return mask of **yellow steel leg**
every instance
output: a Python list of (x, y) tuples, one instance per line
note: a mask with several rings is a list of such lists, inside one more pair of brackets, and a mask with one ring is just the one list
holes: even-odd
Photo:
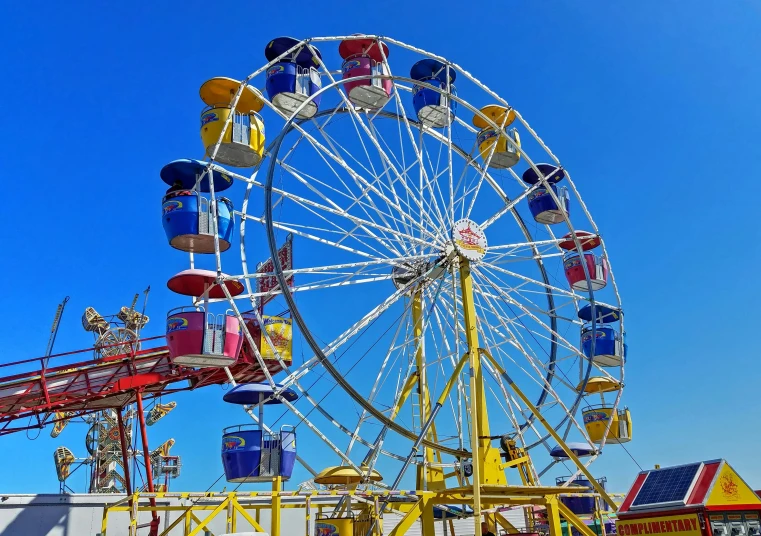
[(191, 531), (187, 536), (196, 536), (200, 534), (201, 530), (205, 528), (207, 524), (226, 508), (230, 500), (229, 497), (223, 501), (213, 510), (211, 514), (202, 521), (197, 524), (196, 528)]
[[(243, 517), (252, 527), (254, 531), (263, 533), (266, 532), (253, 517), (250, 516), (243, 507), (236, 501), (234, 505), (235, 510), (240, 513)], [(257, 508), (256, 513), (260, 510)]]
[(424, 506), (423, 501), (425, 500), (421, 497), (405, 515), (391, 532), (388, 536), (402, 536), (409, 530), (412, 525), (421, 515)]
[(504, 517), (501, 513), (497, 512), (495, 515), (495, 519), (498, 524), (509, 534), (515, 534), (520, 532), (509, 520)]
[[(413, 296), (412, 307), (412, 316), (415, 341), (415, 357), (417, 370), (419, 407), (421, 412), (420, 419), (421, 425), (427, 421), (431, 411), (430, 400), (427, 384), (425, 360), (424, 341), (425, 336), (423, 326), (423, 306), (421, 293), (417, 291)], [(435, 454), (439, 454), (437, 461), (441, 462), (440, 454), (428, 447), (424, 447), (424, 459), (427, 465), (417, 465), (417, 489), (433, 491), (446, 488), (445, 483), (443, 468), (430, 466), (436, 460)], [(426, 439), (435, 440), (435, 425), (432, 425)]]
[(506, 483), (503, 470), (499, 468), (500, 460), (499, 451), (491, 446), (488, 417), (481, 364), (477, 320), (473, 295), (473, 285), (469, 261), (460, 255), (459, 261), (460, 280), (465, 331), (469, 354), (470, 372), (471, 447), (473, 452), (473, 482), (475, 535), (480, 534), (480, 525), (481, 519), (480, 486), (484, 484), (502, 485)]
[(579, 469), (587, 478), (601, 498), (609, 505), (614, 512), (618, 510), (618, 506), (591, 474), (585, 465), (581, 462), (576, 454), (569, 448), (561, 437), (547, 421), (529, 399), (518, 387), (509, 376), (501, 365), (487, 352), (483, 351), (498, 373), (504, 377), (511, 388), (526, 406), (528, 410), (534, 414), (539, 421), (563, 450), (568, 457)]
[[(415, 357), (418, 376), (418, 396), (420, 411), (420, 424), (427, 422), (431, 410), (427, 384), (424, 347), (423, 306), (421, 294), (418, 290), (413, 296), (412, 309), (412, 316), (415, 341)], [(431, 466), (435, 459), (434, 450), (428, 447), (424, 447), (424, 458), (425, 463), (417, 466), (417, 490), (436, 490), (445, 488), (443, 468)], [(433, 535), (433, 504), (429, 507), (425, 507), (422, 512), (423, 535), (427, 535), (426, 528), (430, 528), (430, 534)], [(426, 439), (433, 439), (433, 426)]]
[(107, 505), (106, 507), (104, 507), (102, 519), (101, 532), (102, 536), (106, 536), (107, 524), (109, 509)]
[(272, 489), (273, 493), (271, 519), (271, 529), (270, 536), (280, 536), (281, 517), (281, 498), (280, 494), (281, 484), (281, 477), (279, 476), (273, 479)]
[(421, 518), (422, 522), (422, 536), (435, 536), (434, 519), (434, 509), (433, 511), (434, 501), (430, 498), (425, 498), (424, 500)]
[(546, 503), (547, 519), (548, 523), (550, 536), (562, 536), (562, 529), (560, 521), (559, 510), (558, 506), (559, 502), (557, 496), (546, 496)]
[(565, 520), (584, 536), (595, 536), (595, 533), (565, 505), (558, 500), (557, 505), (558, 510)]
[(305, 532), (306, 536), (311, 536), (310, 532), (311, 516), (311, 497), (307, 497), (305, 501), (305, 520), (306, 528)]

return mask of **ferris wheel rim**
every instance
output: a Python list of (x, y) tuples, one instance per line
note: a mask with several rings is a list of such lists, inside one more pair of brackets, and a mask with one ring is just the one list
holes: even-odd
[[(274, 270), (292, 315), (321, 364), (329, 363), (329, 359), (314, 338), (298, 308), (288, 287), (282, 267), (277, 256), (278, 249), (272, 215), (272, 184), (280, 147), (285, 137), (294, 129), (293, 122), (306, 123), (321, 116), (337, 113), (350, 113), (344, 106), (319, 112), (312, 118), (299, 120), (294, 113), (283, 128), (277, 138), (268, 147), (270, 161), (265, 182), (265, 220), (271, 257), (273, 261)], [(376, 409), (354, 390), (349, 391), (343, 386), (348, 386), (340, 372), (331, 365), (325, 368), (342, 388), (367, 411), (377, 418)], [(513, 207), (510, 211), (519, 223), (521, 230), (529, 241), (533, 241), (533, 237), (527, 228), (521, 217)], [(407, 428), (390, 426), (394, 421), (385, 418), (380, 421), (394, 431), (410, 439), (416, 439), (414, 433), (404, 434), (399, 430)], [(458, 154), (477, 169), (478, 165), (470, 163), (470, 155), (456, 144), (451, 144)], [(373, 113), (389, 119), (401, 121), (399, 114), (381, 110)], [(523, 430), (529, 426), (537, 416), (531, 411), (529, 418), (518, 426)], [(424, 445), (446, 452), (447, 448), (439, 443), (424, 441)], [(577, 408), (583, 398), (583, 393), (578, 392), (571, 407)], [(532, 448), (546, 442), (548, 434), (525, 448)], [(552, 311), (554, 308), (554, 297), (549, 289), (545, 289)], [(548, 277), (541, 261), (537, 260), (537, 265), (544, 278)], [(566, 414), (556, 428), (560, 428), (570, 419), (571, 415)], [(553, 369), (547, 373), (551, 380), (554, 375), (555, 354), (551, 361)], [(550, 393), (548, 387), (542, 387), (541, 401)], [(553, 333), (552, 351), (557, 352), (557, 342)], [(592, 369), (592, 363), (588, 362), (585, 376), (588, 377)], [(558, 319), (551, 315), (554, 333)], [(322, 90), (327, 90), (341, 82), (326, 85)]]
[[(345, 114), (351, 111), (344, 106), (337, 106), (336, 108), (323, 110), (308, 119), (298, 119), (294, 113), (294, 121), (289, 122), (281, 130), (281, 135), (267, 147), (267, 151), (272, 162), (276, 166), (277, 158), (282, 142), (294, 129), (293, 122), (301, 124), (308, 123), (321, 117), (337, 114)], [(551, 341), (550, 355), (548, 361), (548, 369), (544, 377), (545, 382), (535, 406), (541, 406), (550, 394), (548, 385), (554, 380), (558, 346), (557, 337), (557, 319), (556, 315), (550, 315)], [(535, 263), (541, 275), (542, 281), (546, 286), (544, 290), (548, 305), (548, 311), (555, 311), (555, 298), (550, 288), (550, 283), (546, 268), (540, 258), (536, 259)], [(535, 242), (534, 238), (522, 217), (513, 205), (509, 211), (516, 221), (522, 233), (528, 242)], [(467, 151), (454, 142), (449, 142), (452, 149), (463, 158), (466, 163), (478, 170), (479, 166)], [(403, 119), (399, 113), (385, 110), (373, 111), (373, 116), (401, 122)], [(529, 412), (528, 418), (525, 413), (521, 413), (525, 421), (518, 425), (521, 431), (529, 427), (536, 419), (534, 412)], [(578, 407), (584, 396), (583, 392), (579, 392), (571, 405), (569, 411), (574, 412)], [(545, 442), (550, 436), (548, 434), (525, 446), (526, 449), (531, 449)], [(593, 368), (592, 362), (587, 362), (585, 374), (585, 382)], [(274, 170), (273, 165), (269, 165), (265, 182), (269, 182)], [(556, 430), (563, 426), (570, 417), (566, 416), (555, 426)], [(407, 118), (410, 123), (422, 128), (423, 123), (418, 120)], [(272, 219), (268, 214), (266, 219), (268, 231)], [(337, 85), (342, 81), (326, 85), (325, 90)], [(277, 244), (274, 251), (270, 250), (270, 256), (277, 256)], [(434, 136), (436, 140), (442, 143), (447, 141)], [(289, 303), (291, 310), (295, 309), (295, 301), (293, 305)], [(302, 331), (307, 327), (299, 324)], [(284, 292), (291, 294), (290, 288)], [(279, 279), (282, 288), (283, 281)], [(310, 348), (315, 349), (310, 343)]]
[[(282, 292), (287, 301), (292, 302), (292, 307), (291, 308), (302, 322), (297, 321), (297, 322), (305, 333), (311, 334), (306, 325), (306, 323), (298, 310), (295, 306), (295, 302), (288, 286), (283, 284), (284, 282), (284, 277), (282, 273), (282, 267), (276, 254), (277, 248), (276, 244), (273, 244), (274, 231), (272, 221), (272, 207), (268, 206), (268, 212), (266, 220), (266, 224), (269, 244), (275, 270), (279, 282), (283, 290)], [(293, 124), (297, 123), (301, 124), (306, 123), (310, 123), (312, 119), (314, 119), (328, 113), (332, 113), (334, 110), (324, 110), (314, 117), (305, 119), (300, 119), (296, 117), (296, 111), (290, 118), (286, 118), (286, 124), (277, 140), (270, 145), (268, 149), (269, 152), (276, 142), (277, 144), (277, 150), (279, 151), (284, 135), (293, 130)], [(271, 158), (268, 176), (265, 187), (266, 204), (271, 206), (272, 186), (272, 173), (277, 158)], [(441, 58), (448, 65), (460, 70), (466, 74), (466, 76), (487, 90), (494, 98), (508, 106), (505, 101), (486, 87), (457, 65)], [(395, 40), (383, 37), (377, 36), (378, 39), (387, 40), (392, 43), (403, 46), (408, 49), (413, 50), (429, 57), (437, 57), (435, 55), (422, 50), (411, 47)], [(324, 38), (315, 38), (302, 41), (299, 43), (308, 43), (311, 41), (326, 41), (344, 39), (343, 37), (326, 37)], [(424, 441), (423, 444), (432, 448), (435, 448), (443, 452), (447, 452), (449, 450), (439, 443), (431, 442), (429, 445), (427, 441)], [(323, 88), (324, 92), (328, 90), (332, 87), (340, 85), (344, 80), (339, 80)], [(584, 382), (586, 382), (590, 375), (592, 368), (592, 364), (590, 361), (587, 365), (587, 371)], [(573, 407), (576, 409), (583, 398), (583, 394), (579, 393), (576, 399)], [(310, 345), (317, 356), (321, 353), (321, 349), (318, 344), (316, 349), (311, 343)], [(546, 440), (549, 436), (547, 435), (532, 445), (534, 446)], [(461, 151), (461, 155), (465, 158), (467, 158), (467, 153), (463, 152), (456, 144), (452, 144)], [(566, 416), (556, 428), (562, 427), (563, 423), (570, 417)], [(597, 229), (587, 211), (587, 215), (592, 223), (595, 233)], [(592, 295), (592, 291), (589, 291), (590, 301), (594, 305), (594, 299)], [(355, 39), (355, 38), (368, 37), (366, 36), (347, 36), (346, 38)], [(454, 451), (450, 449), (448, 453), (467, 453), (464, 451)], [(414, 433), (412, 437), (402, 433), (398, 430), (394, 431), (410, 438), (414, 438)], [(541, 268), (542, 276), (547, 276), (543, 266)], [(616, 289), (616, 297), (620, 305), (620, 297)], [(548, 152), (557, 162), (557, 160), (551, 152), (545, 147)], [(554, 316), (552, 318), (553, 323), (558, 322)], [(526, 426), (530, 424), (530, 420), (521, 426)], [(411, 124), (412, 122), (419, 123), (407, 117)], [(533, 132), (533, 130), (524, 122), (525, 126)], [(260, 169), (260, 165), (257, 165), (255, 173)], [(553, 349), (557, 349), (557, 344), (553, 343)], [(404, 79), (404, 77), (392, 77), (395, 79)], [(532, 421), (535, 416), (532, 411), (531, 415)], [(323, 353), (322, 358), (329, 359)], [(336, 370), (335, 372), (340, 376), (342, 374)], [(568, 224), (573, 232), (574, 227)], [(400, 120), (397, 113), (395, 119)], [(544, 388), (543, 393), (548, 392)], [(390, 429), (394, 429), (394, 427), (390, 425)], [(247, 190), (247, 197), (250, 190)], [(306, 342), (310, 342), (309, 337)], [(312, 342), (316, 344), (316, 341), (312, 340)], [(511, 211), (515, 212), (514, 207)], [(319, 347), (320, 352), (316, 351)], [(580, 198), (577, 191), (577, 197)], [(244, 222), (245, 218), (240, 221)], [(361, 400), (365, 399), (360, 396)], [(243, 227), (243, 222), (240, 226)], [(254, 76), (253, 74), (249, 79)], [(455, 97), (455, 99), (460, 100)]]

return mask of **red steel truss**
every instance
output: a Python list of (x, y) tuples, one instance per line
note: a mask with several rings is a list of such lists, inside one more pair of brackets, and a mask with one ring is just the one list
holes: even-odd
[[(69, 418), (109, 408), (117, 409), (135, 401), (136, 392), (141, 390), (143, 399), (225, 383), (228, 379), (224, 369), (214, 368), (195, 369), (173, 365), (166, 346), (144, 347), (159, 344), (165, 339), (160, 336), (140, 340), (140, 350), (101, 359), (93, 358), (93, 348), (0, 365), (0, 436), (24, 430), (43, 427), (56, 421), (55, 412), (70, 412)], [(258, 363), (242, 352), (238, 362), (229, 368), (236, 382), (243, 383), (264, 381), (265, 376)], [(267, 368), (273, 375), (283, 369), (277, 361), (267, 361)], [(84, 360), (87, 353), (92, 355)]]

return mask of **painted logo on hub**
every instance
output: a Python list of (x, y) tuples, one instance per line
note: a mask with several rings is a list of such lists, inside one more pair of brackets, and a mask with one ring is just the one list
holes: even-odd
[(487, 241), (484, 233), (476, 223), (465, 219), (456, 222), (452, 230), (452, 238), (455, 246), (460, 254), (467, 259), (471, 261), (479, 261), (484, 257), (487, 247)]
[(245, 447), (245, 439), (239, 436), (225, 436), (223, 439), (223, 451), (237, 450)]
[(184, 330), (188, 329), (188, 320), (183, 317), (176, 317), (170, 318), (167, 322), (167, 333), (169, 333), (180, 330)]

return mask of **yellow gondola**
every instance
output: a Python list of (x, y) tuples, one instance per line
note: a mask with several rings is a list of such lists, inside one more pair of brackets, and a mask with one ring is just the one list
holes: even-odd
[[(510, 135), (513, 140), (502, 134), (498, 134), (499, 129), (494, 127), (489, 121), (477, 114), (473, 118), (472, 122), (474, 126), (480, 129), (477, 140), (481, 157), (486, 161), (491, 156), (488, 167), (496, 169), (506, 169), (515, 165), (520, 160), (520, 139), (516, 129), (510, 129)], [(514, 110), (496, 105), (487, 105), (479, 111), (498, 127), (505, 129), (515, 120), (516, 116)]]
[(625, 443), (630, 441), (632, 437), (632, 421), (630, 412), (628, 408), (621, 410), (614, 411), (613, 406), (602, 404), (585, 408), (582, 412), (585, 427), (591, 441), (598, 444), (602, 442), (608, 422), (612, 414), (612, 422), (608, 431), (606, 443)]
[(201, 113), (201, 135), (207, 156), (211, 156), (231, 112), (234, 114), (222, 138), (215, 160), (221, 163), (240, 168), (255, 167), (261, 160), (264, 152), (265, 136), (264, 123), (258, 112), (265, 106), (262, 97), (253, 87), (246, 86), (241, 94), (234, 111), (232, 111), (232, 102), (241, 82), (230, 78), (218, 77), (207, 81), (200, 87), (200, 97), (207, 106)]

